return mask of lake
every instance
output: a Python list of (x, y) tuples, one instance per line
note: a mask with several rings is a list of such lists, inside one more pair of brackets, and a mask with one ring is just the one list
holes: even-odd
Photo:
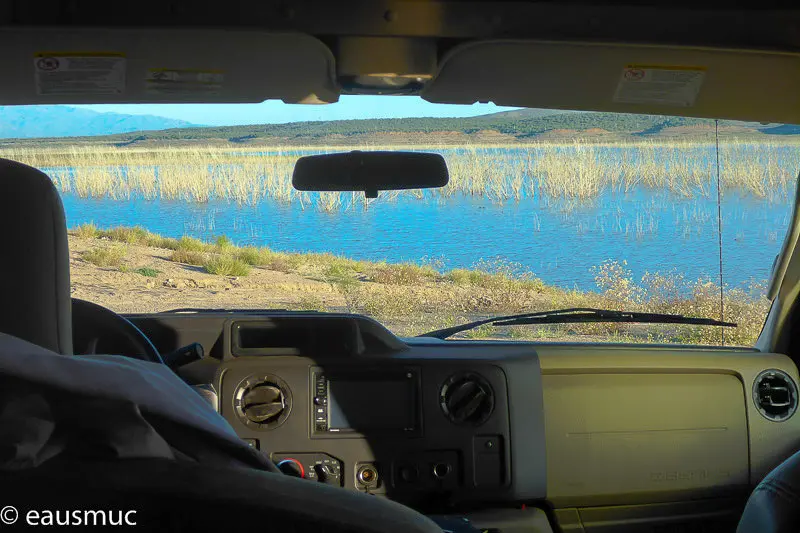
[[(461, 195), (420, 199), (410, 196), (382, 197), (365, 206), (360, 200), (346, 201), (338, 210), (326, 211), (312, 205), (265, 200), (253, 207), (213, 198), (206, 203), (146, 199), (134, 196), (128, 199), (86, 198), (67, 192), (62, 194), (69, 226), (92, 222), (101, 227), (140, 225), (153, 232), (172, 237), (187, 235), (207, 240), (225, 234), (237, 244), (267, 246), (277, 251), (324, 252), (373, 261), (432, 263), (440, 270), (471, 267), (480, 260), (513, 262), (516, 271), (529, 271), (550, 285), (585, 290), (597, 289), (591, 268), (607, 260), (626, 261), (637, 281), (645, 272), (680, 273), (688, 280), (719, 277), (718, 223), (716, 194), (691, 198), (641, 187), (624, 192), (607, 190), (589, 202), (576, 203), (533, 194), (517, 200), (492, 201), (484, 197)], [(721, 206), (723, 237), (723, 272), (726, 285), (739, 286), (768, 279), (774, 258), (778, 254), (791, 219), (793, 195), (769, 199), (735, 191), (725, 191)]]

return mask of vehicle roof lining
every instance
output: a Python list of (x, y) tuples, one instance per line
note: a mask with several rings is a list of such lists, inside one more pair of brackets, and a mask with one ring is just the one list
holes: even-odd
[[(436, 75), (419, 94), (426, 100), (438, 103), (472, 104), (479, 101), (507, 106), (671, 115), (799, 124), (800, 120), (800, 53), (795, 52), (658, 45), (502, 39), (483, 39), (456, 44), (440, 58)], [(0, 105), (37, 104), (161, 103), (217, 103), (258, 102), (275, 98), (287, 102), (317, 103), (337, 101), (341, 91), (336, 76), (335, 42), (325, 43), (315, 37), (297, 33), (271, 33), (257, 30), (179, 29), (19, 28), (8, 28), (0, 33), (0, 48), (15, 51), (0, 56), (3, 81), (0, 85)], [(37, 88), (35, 58), (40, 53), (111, 53), (125, 58), (125, 88), (121, 94), (44, 94)], [(633, 104), (613, 101), (625, 66), (633, 64), (705, 68), (705, 77), (695, 102), (685, 107), (655, 103)], [(155, 68), (221, 73), (224, 80), (211, 90), (156, 91), (148, 80)]]

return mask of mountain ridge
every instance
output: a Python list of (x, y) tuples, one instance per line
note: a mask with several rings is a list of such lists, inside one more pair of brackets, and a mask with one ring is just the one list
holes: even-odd
[[(328, 142), (339, 144), (435, 143), (437, 139), (456, 143), (474, 139), (484, 142), (530, 142), (539, 139), (564, 138), (584, 136), (612, 141), (639, 138), (679, 137), (688, 140), (708, 137), (715, 120), (668, 116), (530, 109), (520, 109), (470, 117), (427, 117), (392, 119), (377, 118), (227, 126), (200, 126), (181, 121), (150, 115), (108, 114), (65, 106), (31, 106), (26, 108), (14, 108), (24, 120), (26, 112), (34, 112), (35, 128), (27, 127), (31, 117), (19, 124), (9, 118), (9, 107), (0, 107), (0, 137), (9, 142), (65, 142), (65, 136), (76, 142), (95, 142), (126, 146), (144, 143), (204, 142), (251, 143), (320, 144)], [(719, 120), (721, 133), (743, 136), (780, 136), (800, 134), (800, 126)], [(58, 126), (59, 117), (72, 124), (83, 120), (82, 128), (93, 133), (74, 135), (63, 134), (69, 126)], [(8, 131), (24, 131), (25, 135), (10, 136)], [(107, 134), (100, 133), (101, 128), (118, 130)]]
[(135, 132), (146, 130), (161, 130), (173, 128), (190, 128), (199, 126), (190, 122), (153, 115), (132, 115), (109, 112), (103, 112), (63, 105), (43, 105), (39, 106), (0, 106), (0, 139), (21, 139), (102, 136)]

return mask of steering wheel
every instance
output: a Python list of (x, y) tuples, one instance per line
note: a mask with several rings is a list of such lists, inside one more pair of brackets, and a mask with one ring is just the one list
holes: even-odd
[[(83, 355), (102, 353), (121, 355), (147, 361), (163, 364), (165, 363), (158, 350), (144, 333), (130, 321), (122, 316), (100, 305), (80, 299), (72, 298), (73, 343), (75, 353)], [(268, 461), (268, 471), (276, 473), (282, 473), (273, 463)]]
[(97, 304), (72, 297), (73, 343), (75, 347), (75, 353), (83, 355), (102, 353), (115, 354), (157, 363), (164, 364), (162, 357), (157, 349), (145, 334), (130, 321), (118, 314)]

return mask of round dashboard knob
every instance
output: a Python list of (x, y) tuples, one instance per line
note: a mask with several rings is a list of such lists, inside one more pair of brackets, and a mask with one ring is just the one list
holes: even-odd
[(323, 464), (318, 464), (313, 467), (317, 475), (317, 479), (321, 482), (325, 482), (334, 476), (334, 473), (330, 466)]
[(494, 393), (486, 380), (476, 374), (454, 375), (446, 381), (442, 388), (440, 395), (440, 404), (445, 414), (453, 423), (479, 425), (485, 422), (492, 413), (494, 406)]
[(292, 458), (287, 458), (278, 462), (277, 466), (280, 471), (286, 475), (294, 477), (303, 478), (305, 477), (305, 473), (303, 465), (297, 460)]

